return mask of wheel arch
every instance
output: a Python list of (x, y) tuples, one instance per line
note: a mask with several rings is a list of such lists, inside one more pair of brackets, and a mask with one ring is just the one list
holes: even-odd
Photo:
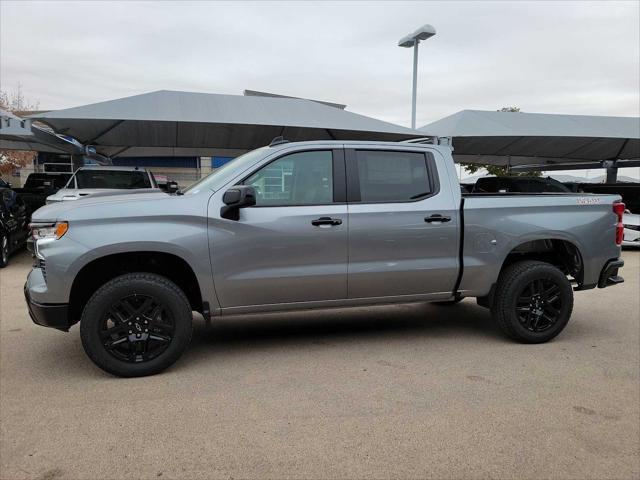
[(496, 278), (489, 291), (485, 296), (477, 297), (477, 301), (481, 306), (490, 307), (493, 303), (494, 295), (497, 282), (500, 276), (505, 269), (517, 262), (525, 260), (538, 260), (556, 266), (564, 273), (572, 277), (578, 285), (577, 290), (591, 288), (591, 286), (584, 285), (584, 264), (582, 251), (576, 242), (565, 238), (551, 237), (544, 237), (524, 240), (518, 243), (509, 250), (503, 258)]
[(515, 262), (525, 260), (537, 260), (552, 264), (575, 279), (579, 285), (582, 285), (584, 272), (584, 267), (583, 256), (579, 246), (573, 241), (563, 238), (552, 237), (527, 240), (520, 243), (509, 250), (501, 263), (500, 272)]
[(154, 273), (165, 277), (175, 283), (184, 293), (189, 301), (192, 309), (202, 313), (204, 309), (203, 299), (196, 274), (186, 260), (179, 256), (171, 253), (156, 251), (134, 251), (132, 252), (112, 253), (93, 259), (81, 268), (75, 276), (71, 288), (69, 298), (69, 317), (70, 325), (78, 322), (85, 304), (100, 287), (110, 280), (124, 274), (138, 272)]

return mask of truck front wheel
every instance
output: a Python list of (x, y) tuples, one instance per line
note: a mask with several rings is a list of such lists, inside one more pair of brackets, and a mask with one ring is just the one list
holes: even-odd
[(500, 275), (496, 288), (492, 308), (492, 315), (498, 325), (507, 336), (522, 343), (542, 343), (550, 340), (559, 334), (568, 323), (573, 307), (573, 291), (570, 283), (564, 273), (551, 264), (537, 261), (521, 261), (508, 266)]
[(86, 353), (97, 366), (114, 375), (125, 377), (135, 377), (155, 374), (172, 365), (182, 354), (189, 344), (192, 336), (192, 311), (188, 300), (179, 287), (165, 277), (149, 273), (131, 273), (112, 279), (96, 291), (85, 306), (80, 323), (81, 340)]

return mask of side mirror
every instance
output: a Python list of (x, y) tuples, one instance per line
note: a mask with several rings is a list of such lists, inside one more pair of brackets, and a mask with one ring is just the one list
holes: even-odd
[(239, 185), (231, 188), (224, 193), (222, 201), (226, 205), (221, 208), (220, 214), (222, 218), (239, 221), (239, 209), (251, 206), (256, 205), (256, 193), (254, 187)]
[(171, 194), (175, 193), (179, 190), (179, 186), (177, 182), (173, 181), (168, 181), (166, 184), (165, 189), (166, 193)]

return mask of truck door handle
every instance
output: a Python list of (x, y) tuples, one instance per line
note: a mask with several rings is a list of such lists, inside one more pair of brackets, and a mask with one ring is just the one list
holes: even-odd
[(343, 224), (341, 219), (336, 219), (329, 217), (321, 217), (315, 220), (312, 220), (311, 224), (315, 226), (326, 225), (339, 225)]
[(424, 221), (428, 223), (438, 222), (445, 223), (450, 221), (451, 217), (447, 216), (443, 216), (440, 214), (434, 214), (432, 215), (424, 218)]

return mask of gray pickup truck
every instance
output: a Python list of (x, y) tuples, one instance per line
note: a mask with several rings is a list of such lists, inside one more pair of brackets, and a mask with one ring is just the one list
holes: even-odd
[(271, 145), (246, 153), (177, 195), (141, 194), (86, 199), (44, 206), (34, 214), (32, 228), (35, 262), (23, 291), (34, 323), (66, 331), (80, 321), (80, 336), (87, 355), (101, 368), (120, 377), (155, 374), (176, 362), (191, 340), (193, 310), (207, 318), (228, 314), (427, 301), (451, 306), (465, 297), (475, 297), (480, 305), (490, 308), (498, 326), (512, 339), (529, 344), (548, 341), (564, 330), (573, 309), (573, 291), (619, 284), (623, 205), (617, 195), (539, 193), (462, 194), (449, 148), (409, 143), (323, 141), (296, 143), (275, 140)]

